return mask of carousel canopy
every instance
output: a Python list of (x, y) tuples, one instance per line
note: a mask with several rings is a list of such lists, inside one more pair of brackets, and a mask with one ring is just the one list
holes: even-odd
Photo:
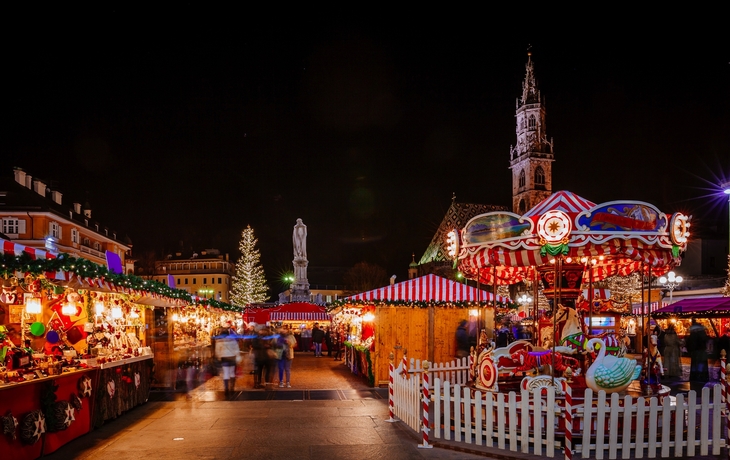
[(704, 317), (709, 318), (726, 317), (730, 317), (730, 297), (715, 297), (711, 298), (685, 299), (656, 310), (651, 314), (656, 318), (668, 318), (677, 316), (684, 317)]
[[(470, 301), (479, 302), (491, 302), (495, 295), (491, 292), (431, 274), (423, 276), (348, 297), (344, 300), (357, 300), (368, 301), (372, 300), (403, 301), (466, 302)], [(508, 302), (506, 298), (502, 296), (497, 296), (497, 302)]]
[(584, 257), (597, 259), (597, 263), (584, 273), (584, 280), (598, 281), (613, 275), (627, 276), (646, 264), (656, 276), (665, 273), (680, 262), (679, 254), (686, 248), (690, 218), (679, 213), (668, 216), (652, 205), (636, 201), (613, 201), (597, 205), (571, 192), (561, 191), (553, 194), (523, 216), (509, 212), (492, 212), (473, 217), (460, 232), (458, 261), (459, 269), (469, 277), (478, 279), (485, 284), (512, 284), (528, 279), (534, 279), (536, 267), (548, 265), (557, 255), (577, 261)]

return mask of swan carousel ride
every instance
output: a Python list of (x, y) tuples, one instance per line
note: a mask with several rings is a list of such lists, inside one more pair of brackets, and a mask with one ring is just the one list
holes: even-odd
[[(488, 342), (480, 343), (473, 355), (474, 388), (495, 391), (509, 388), (523, 373), (551, 373), (550, 382), (570, 374), (572, 390), (593, 385), (592, 389), (609, 393), (630, 390), (638, 362), (621, 355), (620, 312), (613, 315), (613, 334), (590, 337), (578, 312), (583, 309), (578, 300), (583, 291), (590, 293), (589, 310), (593, 314), (593, 284), (612, 276), (625, 277), (637, 272), (645, 276), (662, 276), (679, 264), (689, 238), (690, 217), (681, 213), (667, 214), (648, 203), (626, 200), (595, 203), (568, 191), (557, 191), (522, 214), (498, 211), (477, 215), (450, 235), (448, 252), (454, 255), (454, 265), (466, 278), (494, 287), (521, 284), (534, 290), (534, 303), (530, 308), (539, 324), (538, 291), (546, 298), (553, 311), (551, 321), (538, 326), (539, 341), (535, 344), (511, 344), (507, 350), (496, 349)], [(611, 365), (632, 370), (614, 376), (607, 373)], [(579, 360), (579, 368), (566, 357)], [(549, 355), (550, 366), (543, 363)], [(562, 374), (557, 368), (565, 365)]]

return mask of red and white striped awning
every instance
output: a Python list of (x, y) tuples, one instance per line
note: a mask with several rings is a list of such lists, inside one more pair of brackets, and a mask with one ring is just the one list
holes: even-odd
[[(24, 253), (28, 254), (32, 260), (43, 259), (53, 259), (57, 257), (57, 254), (44, 250), (33, 247), (21, 245), (8, 240), (0, 239), (0, 253), (5, 254), (12, 254), (16, 256), (20, 256)], [(54, 280), (67, 280), (67, 274), (63, 272), (45, 272), (46, 278)], [(21, 277), (26, 275), (24, 273), (17, 272), (15, 275)]]
[(262, 309), (255, 309), (251, 311), (252, 315), (248, 313), (244, 314), (244, 320), (252, 316), (255, 323), (265, 323), (269, 321), (316, 321), (327, 322), (331, 321), (331, 315), (327, 312), (325, 307), (306, 302), (293, 302), (274, 307)]
[[(481, 290), (466, 284), (444, 278), (433, 274), (429, 274), (421, 277), (394, 284), (348, 297), (345, 299), (370, 301), (375, 300), (400, 301), (459, 302), (473, 301), (478, 302), (491, 302), (494, 297), (493, 293), (485, 290)], [(497, 302), (503, 302), (509, 301), (504, 296), (497, 296)]]
[(331, 321), (331, 316), (325, 312), (284, 312), (270, 311), (270, 321), (324, 321), (322, 322)]

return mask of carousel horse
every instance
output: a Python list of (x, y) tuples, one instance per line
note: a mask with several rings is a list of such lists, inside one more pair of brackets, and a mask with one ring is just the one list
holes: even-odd
[[(516, 366), (515, 371), (517, 372), (536, 371), (545, 374), (552, 374), (553, 369), (561, 374), (570, 367), (573, 375), (577, 375), (580, 371), (580, 364), (578, 360), (569, 356), (565, 356), (557, 352), (553, 355), (552, 350), (538, 351), (529, 351), (522, 348), (510, 356)], [(554, 358), (554, 369), (552, 368), (553, 364), (553, 356)]]
[(646, 378), (645, 383), (650, 384), (660, 384), (660, 377), (664, 375), (664, 371), (662, 357), (658, 349), (658, 339), (657, 335), (650, 335), (648, 342), (648, 347), (645, 351), (644, 358), (646, 373), (647, 378)]
[(606, 355), (623, 356), (626, 350), (624, 340), (616, 334), (611, 332), (605, 332), (595, 335), (588, 335), (581, 325), (581, 323), (578, 312), (574, 309), (560, 304), (556, 313), (556, 324), (561, 324), (559, 345), (573, 351), (566, 351), (565, 348), (561, 348), (561, 352), (569, 354), (581, 353), (585, 350), (588, 340), (594, 338), (598, 338), (602, 339), (602, 343), (605, 347)]

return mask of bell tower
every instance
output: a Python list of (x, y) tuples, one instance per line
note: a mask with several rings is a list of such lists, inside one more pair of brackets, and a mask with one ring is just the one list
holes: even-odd
[(512, 172), (512, 182), (513, 212), (522, 215), (552, 194), (552, 163), (554, 159), (552, 138), (548, 141), (546, 134), (544, 101), (539, 92), (534, 75), (534, 68), (529, 51), (526, 67), (526, 75), (522, 85), (522, 96), (516, 101), (516, 126), (517, 144), (510, 147), (510, 168)]

